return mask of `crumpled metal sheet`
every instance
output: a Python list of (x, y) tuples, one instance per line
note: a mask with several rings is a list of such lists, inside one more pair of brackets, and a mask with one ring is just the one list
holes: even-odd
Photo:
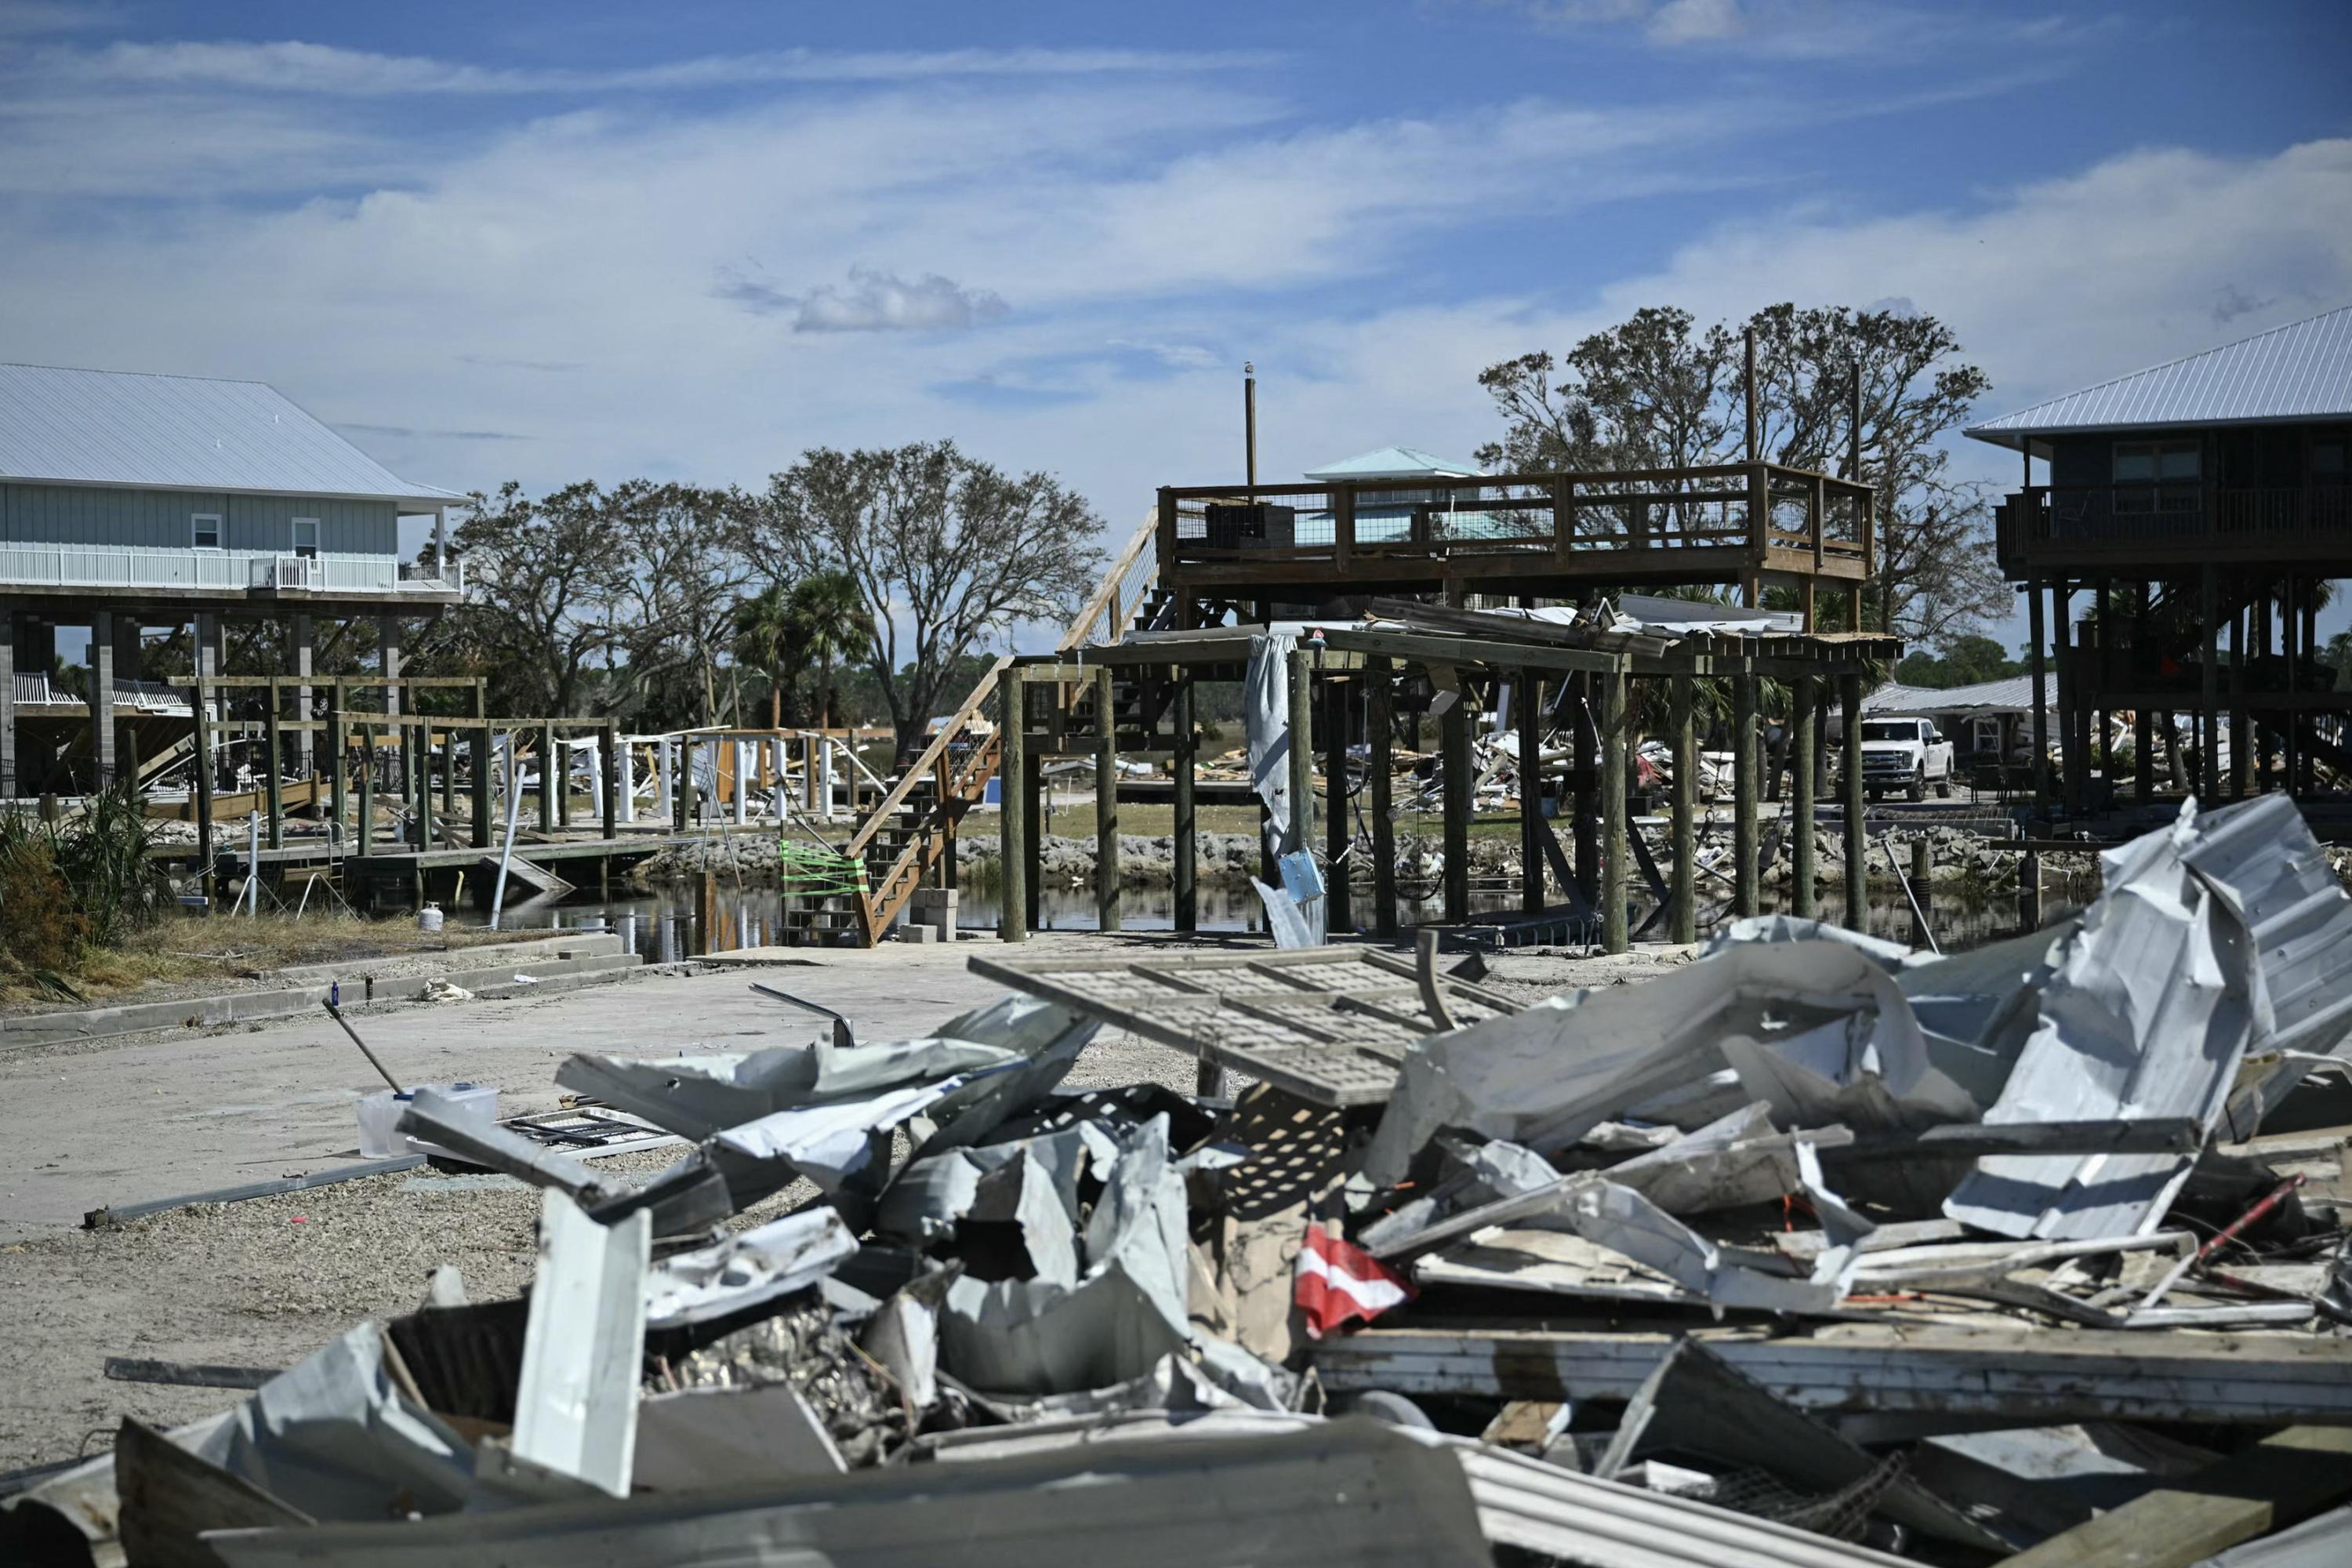
[(1692, 1231), (1633, 1189), (1604, 1181), (1580, 1187), (1559, 1213), (1579, 1236), (1659, 1272), (1718, 1307), (1815, 1313), (1834, 1308), (1845, 1294), (1839, 1283), (1790, 1278), (1780, 1257), (1722, 1245)]
[[(2263, 1018), (2264, 996), (2253, 940), (2236, 907), (2197, 870), (2193, 858), (2219, 812), (2200, 819), (2189, 802), (2171, 828), (2144, 836), (2102, 855), (2104, 890), (2058, 955), (2055, 972), (2039, 996), (2038, 1021), (1999, 1100), (1981, 1119), (1990, 1124), (2185, 1116), (2214, 1125)], [(1948, 1216), (1998, 1235), (2060, 1239), (2137, 1235), (2156, 1228), (2195, 1161), (2191, 1155), (2111, 1154), (1986, 1156), (1943, 1204)]]
[(474, 1456), (467, 1443), (436, 1416), (408, 1400), (394, 1384), (385, 1366), (380, 1329), (363, 1322), (264, 1385), (193, 1448), (196, 1455), (317, 1520), (380, 1521), (405, 1509), (430, 1514), (462, 1508), (473, 1485)]
[(1288, 662), (1297, 639), (1290, 633), (1253, 636), (1242, 692), (1247, 754), (1252, 785), (1270, 813), (1267, 830), (1277, 843), (1288, 840), (1291, 817), (1289, 793), (1289, 747), (1294, 743), (1289, 722)]
[[(1881, 957), (1851, 942), (1807, 937), (1719, 942), (1697, 961), (1657, 979), (1553, 998), (1516, 1014), (1419, 1041), (1408, 1051), (1395, 1091), (1369, 1152), (1365, 1176), (1385, 1185), (1403, 1179), (1414, 1154), (1441, 1127), (1460, 1127), (1547, 1152), (1564, 1147), (1603, 1121), (1673, 1090), (1704, 1083), (1727, 1068), (1738, 1070), (1743, 1100), (1767, 1100), (1781, 1125), (1911, 1125), (1972, 1118), (1977, 1103), (1936, 1065), (1906, 998)], [(1707, 1120), (1722, 1114), (1711, 1094)]]
[(651, 1268), (646, 1284), (646, 1327), (650, 1330), (676, 1328), (722, 1317), (800, 1290), (822, 1279), (858, 1249), (856, 1240), (835, 1210), (820, 1205), (766, 1224), (708, 1247), (671, 1257)]
[(616, 1497), (628, 1495), (636, 1431), (636, 1405), (646, 1321), (652, 1215), (643, 1210), (610, 1226), (593, 1219), (558, 1188), (543, 1194), (539, 1241), (540, 1259), (531, 1292), (511, 1446), (514, 1458), (538, 1468), (572, 1478)]
[[(1044, 1394), (1107, 1387), (1142, 1375), (1161, 1357), (1183, 1347), (1189, 1336), (1187, 1200), (1183, 1175), (1169, 1156), (1167, 1119), (1157, 1117), (1119, 1142), (1118, 1156), (1101, 1173), (1106, 1184), (1083, 1234), (1083, 1269), (1071, 1283), (1045, 1278), (986, 1281), (963, 1277), (950, 1288), (940, 1327), (941, 1363), (962, 1382), (991, 1393)], [(1108, 1136), (1099, 1128), (1081, 1128), (1080, 1135)]]

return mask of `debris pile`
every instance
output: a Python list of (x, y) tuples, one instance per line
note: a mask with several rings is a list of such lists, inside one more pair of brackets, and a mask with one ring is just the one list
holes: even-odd
[[(12, 1500), (15, 1528), (98, 1557), (118, 1537), (131, 1562), (869, 1563), (1064, 1561), (1093, 1549), (1195, 1565), (1305, 1559), (1410, 1563), (2197, 1563), (2257, 1535), (2315, 1563), (2352, 1551), (2352, 1282), (2344, 1049), (2352, 1032), (2352, 905), (2294, 806), (2275, 796), (2181, 819), (2104, 856), (2102, 897), (2046, 931), (1946, 958), (1783, 916), (1746, 921), (1663, 976), (1522, 1005), (1434, 963), (1368, 947), (975, 958), (1011, 994), (919, 1039), (863, 1046), (840, 1021), (813, 1045), (667, 1060), (577, 1054), (556, 1079), (692, 1144), (668, 1172), (625, 1185), (429, 1090), (417, 1093), (404, 1131), (543, 1189), (537, 1281), (525, 1300), (465, 1304), (445, 1279), (416, 1314), (356, 1329), (216, 1418), (163, 1435), (126, 1421), (113, 1453)], [(1171, 1043), (1248, 1082), (1234, 1095), (1061, 1086), (1102, 1027)], [(803, 1181), (814, 1195), (783, 1218), (743, 1230), (733, 1216)]]

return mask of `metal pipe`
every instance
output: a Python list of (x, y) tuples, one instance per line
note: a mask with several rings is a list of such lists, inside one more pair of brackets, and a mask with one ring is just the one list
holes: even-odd
[(521, 794), (514, 738), (511, 732), (507, 737), (507, 776), (509, 808), (507, 827), (501, 850), (488, 928), (494, 931), (499, 929), (504, 892), (507, 883), (511, 855), (518, 831)]
[(321, 1005), (396, 1094), (404, 1092), (401, 1084), (393, 1076), (344, 1017), (334, 1001), (326, 999)]

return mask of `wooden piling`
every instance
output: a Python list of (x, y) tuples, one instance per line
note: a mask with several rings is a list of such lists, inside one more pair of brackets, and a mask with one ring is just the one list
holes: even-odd
[(1626, 675), (1622, 667), (1598, 677), (1601, 687), (1601, 723), (1603, 732), (1603, 770), (1601, 781), (1602, 847), (1601, 856), (1602, 940), (1606, 952), (1623, 953), (1630, 946), (1627, 902), (1630, 849), (1627, 792), (1628, 749)]
[(1817, 850), (1816, 753), (1818, 745), (1818, 679), (1802, 675), (1794, 681), (1790, 757), (1792, 791), (1790, 828), (1791, 912), (1800, 919), (1817, 918), (1816, 870)]
[(1851, 672), (1839, 678), (1844, 744), (1843, 797), (1844, 803), (1843, 839), (1847, 930), (1868, 931), (1862, 732), (1862, 676)]
[(1924, 832), (1914, 836), (1910, 845), (1909, 889), (1914, 908), (1913, 946), (1924, 947), (1932, 945), (1932, 865), (1930, 842)]
[(2042, 872), (2039, 850), (2028, 848), (2020, 857), (2018, 897), (2020, 923), (2025, 932), (2038, 931), (2042, 926)]
[(1096, 832), (1095, 882), (1097, 930), (1108, 932), (1119, 931), (1121, 925), (1118, 779), (1117, 727), (1113, 676), (1109, 667), (1097, 667), (1094, 673), (1096, 794)]
[(1324, 720), (1323, 752), (1326, 778), (1326, 930), (1332, 935), (1354, 931), (1349, 849), (1352, 842), (1352, 821), (1348, 808), (1349, 710), (1355, 688), (1344, 680), (1327, 679), (1324, 686)]
[[(206, 900), (206, 913), (211, 913), (217, 890), (213, 816), (214, 789), (212, 744), (208, 709), (210, 695), (200, 678), (194, 690), (192, 708), (194, 725), (194, 797), (196, 807), (196, 829), (200, 886)], [(0, 624), (0, 636), (10, 635), (10, 627)]]
[[(413, 796), (416, 842), (420, 855), (436, 847), (433, 828), (433, 802), (428, 775), (430, 762), (429, 728), (420, 724), (416, 729), (418, 739), (413, 749), (413, 782), (404, 781), (404, 786)], [(418, 903), (422, 902), (422, 864), (419, 860), (415, 892)]]
[(1182, 932), (1198, 930), (1197, 816), (1195, 795), (1197, 749), (1194, 680), (1189, 670), (1179, 670), (1176, 677), (1171, 709), (1173, 737), (1171, 762), (1172, 836), (1174, 893), (1173, 929)]
[(558, 802), (560, 794), (566, 793), (557, 755), (555, 731), (551, 725), (542, 725), (539, 731), (540, 772), (540, 798), (539, 810), (541, 830), (551, 833), (558, 827)]
[(468, 741), (468, 752), (472, 775), (469, 792), (473, 820), (470, 842), (475, 848), (488, 849), (494, 845), (494, 816), (492, 799), (495, 746), (492, 733), (487, 725), (473, 731)]
[(1573, 842), (1573, 869), (1581, 899), (1597, 906), (1601, 871), (1598, 825), (1597, 757), (1594, 731), (1591, 675), (1580, 674), (1574, 677), (1571, 704), (1572, 761), (1575, 807), (1570, 829)]
[(1368, 810), (1371, 819), (1374, 933), (1380, 937), (1395, 937), (1398, 924), (1392, 786), (1393, 692), (1390, 659), (1376, 656), (1367, 663)]
[(1517, 766), (1520, 803), (1520, 854), (1522, 865), (1522, 910), (1536, 914), (1546, 907), (1542, 811), (1544, 790), (1540, 747), (1541, 731), (1540, 678), (1535, 668), (1522, 668), (1517, 676), (1515, 696), (1517, 706)]
[(2048, 758), (2049, 724), (2046, 661), (2047, 635), (2042, 582), (2030, 576), (2025, 585), (2029, 614), (2029, 674), (2031, 682), (2032, 744), (2031, 772), (2036, 816), (2047, 819), (2052, 808)]
[(1451, 925), (1467, 921), (1469, 873), (1468, 829), (1472, 805), (1472, 788), (1469, 714), (1471, 697), (1466, 689), (1459, 694), (1440, 719), (1443, 884), (1443, 920)]
[[(1043, 845), (1048, 816), (1047, 784), (1044, 755), (1034, 746), (1024, 751), (1024, 789), (1029, 830), (1025, 837), (1025, 867), (1024, 876), (1026, 930), (1042, 930)], [(1057, 689), (1055, 712), (1057, 719), (1064, 710), (1059, 704)]]
[(342, 718), (341, 692), (338, 689), (334, 706), (326, 717), (325, 742), (328, 768), (329, 805), (327, 816), (328, 841), (331, 851), (342, 847), (348, 792), (348, 740)]
[(1696, 822), (1698, 795), (1698, 760), (1695, 720), (1695, 678), (1680, 673), (1670, 678), (1671, 722), (1674, 754), (1669, 931), (1672, 942), (1688, 943), (1696, 941)]
[(1308, 850), (1312, 843), (1315, 795), (1313, 784), (1312, 707), (1313, 657), (1305, 647), (1294, 645), (1289, 654), (1287, 669), (1288, 766), (1290, 831), (1282, 847), (1286, 854)]
[(599, 765), (604, 782), (602, 793), (604, 805), (601, 836), (609, 841), (618, 837), (620, 795), (626, 785), (625, 771), (620, 765), (620, 745), (617, 721), (607, 720), (599, 733)]
[(280, 707), (281, 693), (273, 688), (268, 691), (264, 710), (265, 747), (264, 789), (267, 816), (267, 846), (272, 849), (282, 848), (284, 844), (284, 805), (280, 776), (282, 747)]
[(1005, 668), (1000, 682), (999, 722), (1000, 867), (1001, 898), (1000, 939), (1010, 943), (1024, 941), (1028, 933), (1024, 880), (1028, 864), (1027, 839), (1033, 829), (1027, 819), (1027, 800), (1024, 724), (1024, 683), (1019, 668)]
[(376, 732), (373, 725), (362, 725), (361, 729), (362, 756), (357, 792), (357, 820), (353, 841), (355, 854), (361, 858), (369, 857), (373, 846), (376, 748)]
[(675, 774), (672, 792), (673, 826), (675, 831), (684, 832), (698, 816), (694, 798), (693, 766), (693, 742), (682, 735), (672, 743)]
[(1734, 830), (1734, 911), (1740, 917), (1753, 916), (1760, 910), (1759, 868), (1758, 679), (1751, 672), (1733, 677)]

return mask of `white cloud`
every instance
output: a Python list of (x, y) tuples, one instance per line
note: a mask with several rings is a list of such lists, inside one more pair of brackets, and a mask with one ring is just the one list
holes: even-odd
[(1782, 60), (1919, 60), (1973, 53), (1989, 56), (2026, 44), (2045, 51), (2076, 36), (2105, 28), (2105, 21), (2077, 22), (2056, 16), (2017, 18), (1957, 2), (1909, 5), (1884, 0), (1476, 0), (1521, 12), (1538, 26), (1559, 31), (1637, 31), (1646, 42), (1667, 50), (1737, 49), (1745, 56)]
[(1748, 32), (1748, 20), (1738, 0), (1669, 0), (1650, 16), (1645, 31), (1654, 41), (1668, 45), (1721, 41), (1738, 37)]
[(739, 283), (720, 293), (758, 311), (791, 308), (795, 332), (845, 332), (962, 330), (1005, 314), (1005, 302), (992, 291), (966, 288), (941, 275), (928, 274), (911, 282), (887, 271), (852, 266), (846, 286), (822, 285), (796, 300), (755, 284)]
[(51, 48), (25, 56), (6, 75), (56, 88), (93, 85), (227, 88), (293, 93), (380, 96), (669, 92), (719, 87), (799, 82), (878, 82), (931, 79), (1214, 72), (1266, 67), (1280, 58), (1264, 51), (1160, 51), (1106, 48), (835, 52), (797, 49), (714, 56), (623, 68), (492, 68), (415, 56), (394, 56), (287, 39), (276, 42), (210, 42), (117, 43), (95, 49)]

